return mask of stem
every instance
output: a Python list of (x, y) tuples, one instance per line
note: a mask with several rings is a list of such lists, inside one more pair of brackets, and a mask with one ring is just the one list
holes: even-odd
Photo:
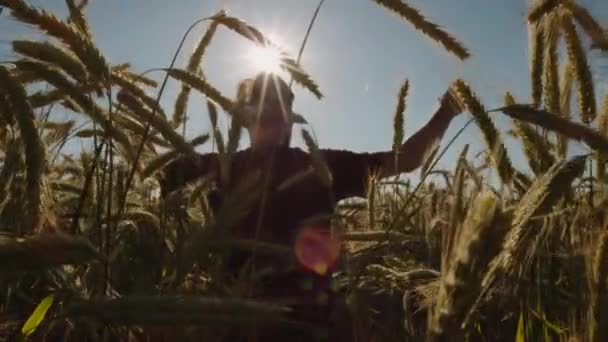
[[(299, 64), (300, 63), (303, 52), (312, 28), (322, 5), (325, 1), (326, 0), (321, 0), (317, 6), (312, 18), (307, 29), (307, 31), (304, 39), (301, 45), (297, 58), (297, 63)], [(289, 84), (289, 88), (291, 89), (294, 81), (293, 76), (292, 76)]]
[[(156, 113), (156, 109), (159, 105), (160, 99), (163, 93), (169, 78), (169, 73), (166, 73), (163, 80), (161, 87), (157, 96), (155, 105), (152, 109), (148, 120), (145, 127), (145, 130), (140, 143), (132, 166), (126, 181), (124, 192), (121, 196), (119, 204), (119, 212), (117, 218), (119, 221), (124, 213), (127, 195), (136, 171), (136, 167), (138, 163), (151, 127), (151, 123)], [(192, 23), (183, 36), (170, 64), (169, 69), (173, 68), (173, 67), (189, 33), (196, 25), (206, 20), (212, 19), (209, 17), (200, 19)]]

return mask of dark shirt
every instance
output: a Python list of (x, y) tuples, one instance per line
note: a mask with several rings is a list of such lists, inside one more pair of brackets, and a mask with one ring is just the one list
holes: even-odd
[[(284, 181), (295, 175), (301, 174), (312, 166), (310, 154), (298, 148), (282, 148), (276, 150), (270, 173), (271, 174), (262, 223), (257, 238), (260, 241), (282, 244), (293, 248), (296, 236), (301, 227), (312, 225), (329, 228), (329, 220), (319, 218), (311, 223), (310, 218), (327, 216), (333, 214), (337, 202), (343, 199), (353, 197), (365, 197), (368, 175), (380, 167), (381, 163), (379, 155), (371, 153), (358, 153), (340, 150), (321, 149), (320, 153), (332, 176), (332, 186), (328, 189), (315, 172), (280, 191), (278, 189)], [(184, 157), (169, 164), (164, 171), (165, 176), (161, 182), (162, 196), (202, 176), (206, 176), (219, 183), (219, 157), (215, 152), (194, 157)], [(267, 170), (271, 153), (257, 153), (250, 149), (245, 149), (234, 154), (231, 161), (229, 184), (209, 194), (209, 201), (214, 212), (220, 209), (224, 201), (224, 195), (254, 170)], [(230, 228), (235, 237), (243, 239), (256, 239), (257, 218), (260, 211), (259, 200), (250, 212)], [(232, 267), (238, 268), (246, 258), (242, 255), (232, 260)], [(265, 176), (261, 180), (257, 186), (264, 187)]]

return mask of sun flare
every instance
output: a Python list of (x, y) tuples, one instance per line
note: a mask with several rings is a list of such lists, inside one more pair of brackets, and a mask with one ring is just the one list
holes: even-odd
[(277, 73), (281, 70), (280, 65), (281, 64), (280, 53), (277, 49), (266, 47), (262, 47), (255, 45), (253, 45), (247, 54), (247, 58), (248, 62), (254, 70), (264, 72)]

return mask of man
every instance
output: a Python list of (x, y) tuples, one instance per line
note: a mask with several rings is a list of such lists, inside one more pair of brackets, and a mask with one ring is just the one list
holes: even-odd
[[(237, 103), (245, 109), (241, 114), (249, 113), (247, 129), (251, 140), (250, 147), (234, 154), (231, 160), (228, 182), (220, 182), (220, 161), (217, 153), (208, 153), (195, 158), (187, 157), (177, 160), (166, 167), (161, 185), (163, 196), (200, 177), (205, 176), (220, 183), (218, 190), (210, 195), (209, 202), (215, 213), (222, 207), (224, 197), (252, 172), (261, 171), (262, 178), (257, 187), (265, 190), (264, 195), (257, 199), (251, 210), (229, 228), (236, 238), (263, 241), (290, 247), (293, 252), (292, 260), (259, 257), (256, 253), (254, 265), (256, 270), (269, 269), (275, 271), (255, 293), (257, 298), (274, 298), (295, 297), (294, 307), (302, 307), (301, 312), (308, 312), (311, 319), (323, 322), (328, 322), (333, 299), (330, 287), (331, 274), (336, 268), (339, 247), (330, 232), (330, 218), (337, 202), (345, 198), (365, 196), (368, 178), (372, 173), (384, 177), (412, 171), (420, 166), (431, 145), (442, 138), (452, 119), (464, 110), (450, 91), (443, 96), (438, 109), (428, 123), (402, 145), (397, 165), (393, 151), (358, 153), (342, 150), (320, 149), (319, 154), (331, 174), (331, 185), (313, 172), (306, 173), (315, 163), (309, 153), (289, 146), (294, 118), (292, 107), (294, 96), (285, 82), (276, 75), (261, 73), (254, 78), (243, 81), (239, 86)], [(238, 253), (229, 258), (228, 268), (236, 274), (251, 260), (251, 253)], [(288, 187), (284, 185), (295, 179)]]

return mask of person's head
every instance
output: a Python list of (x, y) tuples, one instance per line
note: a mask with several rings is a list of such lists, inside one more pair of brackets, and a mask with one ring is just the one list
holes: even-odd
[(239, 83), (238, 88), (237, 100), (248, 109), (249, 118), (247, 127), (251, 141), (251, 147), (257, 149), (263, 149), (281, 146), (285, 147), (290, 144), (293, 123), (292, 116), (292, 107), (294, 95), (285, 81), (275, 74), (262, 72), (258, 74), (253, 78), (245, 79)]

